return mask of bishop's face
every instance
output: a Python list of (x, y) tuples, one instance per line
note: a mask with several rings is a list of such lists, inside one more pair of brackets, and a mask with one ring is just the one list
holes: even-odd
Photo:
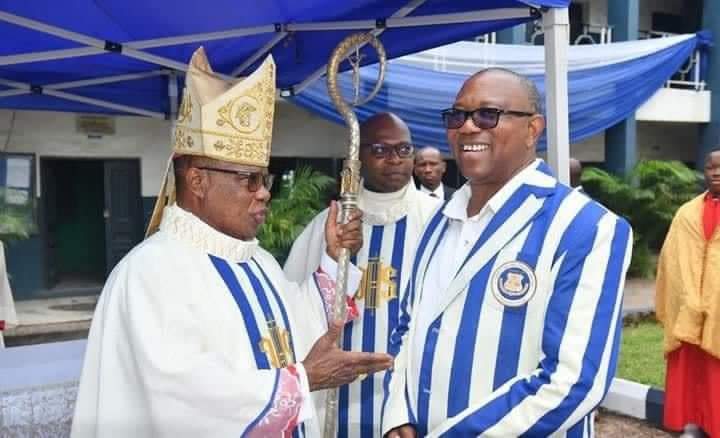
[(219, 163), (202, 169), (208, 173), (208, 181), (201, 207), (205, 221), (215, 229), (225, 234), (240, 240), (251, 240), (255, 238), (260, 227), (265, 221), (270, 194), (266, 168), (228, 163)]

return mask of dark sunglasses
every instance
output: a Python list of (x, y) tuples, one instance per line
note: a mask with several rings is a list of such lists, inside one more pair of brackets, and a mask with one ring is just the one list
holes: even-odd
[(370, 152), (374, 157), (379, 159), (386, 158), (391, 158), (391, 154), (394, 152), (400, 158), (407, 158), (412, 156), (414, 152), (414, 147), (412, 144), (406, 143), (395, 145), (388, 145), (377, 143), (379, 144), (362, 144), (363, 147), (369, 148)]
[(441, 112), (443, 123), (446, 129), (459, 129), (465, 123), (468, 118), (472, 119), (473, 123), (477, 128), (484, 129), (491, 129), (496, 127), (499, 121), (501, 115), (507, 115), (519, 117), (530, 117), (535, 115), (535, 113), (509, 110), (505, 110), (494, 108), (480, 108), (469, 111), (453, 108), (449, 108)]
[(274, 174), (266, 174), (258, 172), (252, 172), (237, 170), (233, 170), (209, 167), (196, 167), (199, 169), (219, 172), (237, 175), (241, 177), (241, 179), (247, 179), (248, 183), (247, 187), (249, 192), (256, 192), (262, 187), (269, 191), (271, 190), (274, 180)]

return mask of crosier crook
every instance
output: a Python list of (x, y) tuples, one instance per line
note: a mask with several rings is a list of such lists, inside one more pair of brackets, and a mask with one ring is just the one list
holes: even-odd
[[(341, 220), (343, 224), (347, 223), (351, 213), (357, 206), (360, 178), (359, 143), (360, 144), (358, 119), (353, 110), (353, 106), (361, 105), (372, 99), (380, 91), (384, 78), (387, 61), (385, 49), (377, 38), (372, 33), (357, 33), (349, 36), (342, 40), (331, 54), (327, 69), (327, 76), (328, 92), (334, 104), (350, 129), (350, 139), (348, 151), (348, 157), (344, 162), (341, 177)], [(355, 100), (351, 105), (343, 99), (337, 83), (340, 63), (347, 58), (351, 51), (359, 52), (359, 48), (369, 43), (377, 52), (379, 65), (377, 81), (373, 90), (365, 99), (359, 101), (359, 80), (354, 80)], [(336, 280), (336, 292), (333, 304), (333, 316), (335, 320), (346, 321), (346, 302), (347, 278), (350, 255), (350, 251), (346, 248), (341, 248), (338, 261), (338, 270)], [(338, 403), (338, 389), (331, 389), (328, 393), (326, 401), (326, 413), (324, 427), (324, 438), (335, 438), (336, 434)], [(360, 60), (358, 56), (352, 64), (355, 77), (357, 78)]]

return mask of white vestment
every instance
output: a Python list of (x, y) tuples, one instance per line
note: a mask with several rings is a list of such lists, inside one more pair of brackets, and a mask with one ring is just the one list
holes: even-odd
[(10, 286), (5, 260), (4, 249), (3, 243), (0, 241), (0, 348), (3, 348), (4, 344), (3, 335), (3, 330), (16, 326), (18, 324), (12, 292)]
[[(425, 223), (439, 206), (441, 202), (422, 193), (411, 183), (400, 191), (392, 193), (375, 193), (362, 188), (358, 197), (358, 204), (363, 213), (363, 247), (353, 259), (354, 263), (366, 272), (367, 294), (362, 290), (354, 296), (361, 316), (345, 327), (342, 343), (345, 350), (394, 353), (389, 348), (390, 334), (398, 322), (400, 303), (404, 298), (412, 255)], [(341, 388), (339, 394), (338, 436), (350, 437), (380, 437), (380, 421), (383, 402), (383, 379), (387, 373), (381, 372)], [(297, 280), (307, 277), (313, 270), (325, 248), (324, 226), (329, 210), (325, 210), (312, 220), (295, 242), (284, 267), (288, 279)], [(322, 418), (324, 414), (324, 398), (320, 392), (315, 398)], [(371, 299), (367, 296), (373, 289), (379, 293), (379, 297)], [(388, 286), (395, 288), (394, 297), (387, 296)], [(368, 258), (375, 260), (374, 269), (368, 269)], [(388, 278), (389, 267), (394, 269), (393, 275)], [(367, 305), (372, 300), (375, 305)]]
[[(159, 231), (131, 251), (114, 269), (101, 295), (90, 331), (73, 422), (72, 437), (209, 437), (280, 436), (280, 433), (258, 433), (259, 428), (283, 420), (287, 410), (301, 411), (294, 418), (301, 423), (295, 435), (317, 436), (317, 423), (310, 399), (306, 374), (302, 366), (278, 367), (270, 351), (289, 353), (291, 362), (303, 360), (312, 345), (327, 329), (325, 307), (319, 290), (317, 274), (311, 274), (302, 286), (287, 281), (277, 262), (255, 242), (240, 241), (223, 234), (177, 206), (166, 207)], [(336, 266), (325, 256), (322, 268), (334, 277)], [(358, 284), (359, 271), (348, 277), (351, 284)], [(271, 350), (272, 345), (282, 345), (286, 340), (288, 348)]]

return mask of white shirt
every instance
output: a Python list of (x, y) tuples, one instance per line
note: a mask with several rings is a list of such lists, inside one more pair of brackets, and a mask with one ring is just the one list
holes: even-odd
[(416, 326), (416, 337), (412, 340), (413, 356), (421, 359), (425, 345), (424, 335), (433, 321), (434, 310), (438, 305), (441, 294), (445, 292), (472, 248), (497, 212), (507, 200), (523, 182), (527, 173), (532, 172), (537, 165), (537, 159), (516, 175), (489, 200), (479, 213), (471, 217), (467, 217), (467, 209), (471, 196), (471, 189), (467, 183), (457, 190), (452, 198), (444, 208), (443, 214), (449, 218), (448, 228), (439, 244), (436, 253), (429, 264), (425, 278), (424, 293), (421, 300), (417, 304), (418, 308), (413, 322)]
[(442, 200), (444, 199), (444, 186), (441, 182), (435, 190), (427, 189), (424, 185), (420, 184), (420, 191), (429, 195), (433, 195), (433, 194), (438, 198)]

